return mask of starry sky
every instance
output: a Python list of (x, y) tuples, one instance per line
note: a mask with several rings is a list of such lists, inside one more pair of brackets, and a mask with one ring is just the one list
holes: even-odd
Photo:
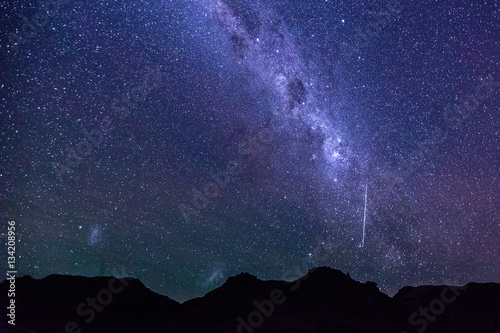
[[(180, 301), (200, 296), (223, 283), (227, 277), (246, 271), (263, 279), (298, 278), (311, 267), (327, 265), (348, 272), (354, 279), (375, 281), (383, 292), (392, 294), (405, 285), (500, 281), (500, 1), (441, 1), (225, 0), (79, 1), (1, 1), (0, 72), (0, 214), (5, 236), (9, 219), (17, 221), (18, 274), (41, 278), (50, 274), (134, 276), (154, 291)], [(6, 263), (6, 251), (1, 251), (0, 259)]]

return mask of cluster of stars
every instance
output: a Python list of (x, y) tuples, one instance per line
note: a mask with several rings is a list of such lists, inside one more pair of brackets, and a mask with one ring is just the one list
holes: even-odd
[[(18, 252), (23, 260), (19, 273), (40, 278), (49, 274), (109, 275), (121, 271), (138, 278), (153, 290), (181, 301), (198, 296), (220, 285), (227, 277), (245, 271), (264, 279), (280, 279), (282, 273), (309, 257), (320, 243), (335, 245), (334, 255), (319, 264), (347, 271), (354, 279), (376, 281), (385, 293), (393, 293), (406, 284), (443, 283), (446, 278), (462, 283), (498, 280), (500, 223), (500, 142), (499, 91), (500, 71), (497, 4), (470, 1), (459, 8), (452, 1), (403, 3), (391, 12), (386, 1), (375, 2), (199, 0), (183, 1), (86, 4), (68, 2), (27, 42), (13, 49), (12, 34), (22, 34), (23, 19), (41, 10), (17, 1), (8, 2), (2, 12), (1, 75), (0, 153), (0, 215), (19, 224)], [(447, 127), (445, 113), (470, 97), (485, 76), (493, 90), (455, 128)], [(104, 123), (110, 126), (97, 145), (86, 146), (85, 155), (70, 155), (88, 134)], [(144, 94), (139, 90), (150, 68), (155, 68), (160, 79)], [(216, 194), (203, 190), (220, 175), (229, 175)], [(196, 209), (188, 222), (178, 208), (187, 203)], [(68, 169), (61, 178), (56, 176), (53, 163), (63, 161)], [(365, 188), (369, 188), (368, 204), (365, 210)]]

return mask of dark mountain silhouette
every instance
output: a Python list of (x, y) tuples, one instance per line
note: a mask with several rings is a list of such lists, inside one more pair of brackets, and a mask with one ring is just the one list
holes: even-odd
[[(16, 279), (16, 327), (6, 324), (10, 318), (3, 315), (0, 320), (0, 332), (76, 333), (93, 332), (119, 333), (136, 332), (177, 332), (259, 333), (333, 332), (500, 332), (500, 284), (492, 283), (479, 284), (474, 282), (462, 287), (437, 286), (403, 287), (393, 298), (381, 293), (374, 282), (359, 283), (340, 271), (325, 267), (310, 269), (307, 275), (293, 282), (277, 281), (262, 281), (247, 273), (231, 277), (220, 287), (199, 298), (192, 299), (181, 304), (165, 296), (158, 295), (133, 278), (117, 279), (110, 277), (88, 277), (53, 275), (37, 280), (27, 276)], [(4, 281), (0, 286), (0, 294), (7, 295), (10, 281)], [(9, 301), (7, 297), (1, 296), (0, 307), (5, 311)]]

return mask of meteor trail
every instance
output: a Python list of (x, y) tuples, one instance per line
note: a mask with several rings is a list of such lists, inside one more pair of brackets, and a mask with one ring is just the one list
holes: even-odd
[(367, 199), (367, 183), (366, 181), (365, 190), (365, 198), (364, 211), (363, 226), (362, 243), (361, 247), (364, 247), (365, 234), (366, 218)]

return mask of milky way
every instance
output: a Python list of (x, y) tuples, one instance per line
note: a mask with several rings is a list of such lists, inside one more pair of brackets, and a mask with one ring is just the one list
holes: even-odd
[[(2, 6), (1, 110), (0, 211), (3, 221), (16, 220), (18, 230), (19, 273), (39, 278), (53, 273), (91, 276), (119, 274), (137, 277), (153, 290), (180, 301), (199, 296), (223, 283), (227, 277), (245, 271), (264, 279), (299, 278), (309, 267), (325, 265), (343, 270), (359, 281), (374, 280), (383, 291), (392, 294), (404, 285), (500, 281), (500, 213), (500, 61), (499, 10), (497, 2), (406, 3), (401, 1), (286, 1), (196, 0), (192, 1), (76, 2), (65, 1), (27, 5), (16, 0)], [(365, 213), (365, 186), (369, 193)]]

